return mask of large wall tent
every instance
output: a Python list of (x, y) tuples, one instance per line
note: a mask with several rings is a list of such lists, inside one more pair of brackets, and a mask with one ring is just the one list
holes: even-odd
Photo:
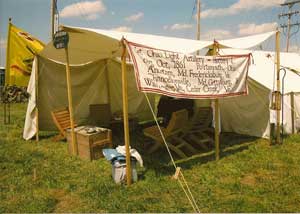
[[(268, 138), (270, 133), (270, 123), (276, 123), (275, 113), (270, 107), (271, 94), (276, 88), (276, 84), (275, 77), (276, 69), (274, 60), (275, 56), (275, 52), (231, 49), (220, 49), (220, 54), (225, 55), (251, 53), (253, 57), (253, 62), (249, 69), (248, 75), (249, 81), (248, 87), (249, 91), (248, 96), (220, 100), (220, 106), (222, 118), (222, 127), (224, 131), (228, 131), (260, 137), (264, 137)], [(300, 90), (300, 75), (292, 71), (294, 69), (300, 69), (300, 55), (295, 53), (280, 53), (280, 66), (286, 70), (286, 74), (284, 78), (284, 70), (282, 68), (280, 77), (282, 81), (284, 97), (284, 104), (283, 109), (284, 113), (283, 122), (285, 133), (292, 133), (292, 112), (294, 115), (294, 122), (295, 128), (300, 128), (299, 94)], [(294, 94), (294, 112), (291, 108), (291, 94)]]
[[(121, 64), (119, 59), (122, 53), (122, 47), (120, 42), (122, 38), (135, 43), (159, 49), (183, 53), (194, 53), (199, 50), (213, 46), (214, 42), (208, 41), (200, 41), (169, 37), (130, 33), (64, 26), (63, 29), (69, 33), (69, 55), (71, 67), (71, 73), (73, 96), (74, 115), (77, 123), (85, 123), (88, 118), (89, 104), (102, 103), (110, 103), (113, 112), (122, 110), (121, 71)], [(241, 97), (221, 99), (220, 103), (221, 111), (221, 122), (223, 131), (234, 131), (239, 133), (262, 137), (268, 137), (270, 119), (269, 102), (272, 89), (273, 73), (274, 65), (274, 53), (270, 53), (272, 59), (257, 55), (254, 51), (245, 50), (245, 52), (252, 53), (254, 58), (254, 64), (250, 66), (249, 77), (249, 95)], [(65, 52), (54, 48), (50, 42), (37, 57), (34, 63), (28, 90), (31, 95), (28, 106), (23, 137), (28, 140), (33, 137), (37, 131), (35, 126), (37, 118), (35, 113), (37, 104), (39, 111), (39, 124), (40, 130), (53, 130), (54, 126), (52, 122), (50, 111), (62, 106), (68, 105), (65, 71)], [(133, 68), (129, 61), (128, 66), (128, 85), (129, 113), (135, 115), (141, 120), (152, 117), (143, 94), (137, 91)], [(275, 34), (275, 32), (228, 40), (218, 41), (219, 47), (225, 49), (220, 50), (220, 54), (232, 54), (228, 50), (241, 49), (249, 49), (260, 44)], [(299, 86), (293, 84), (290, 88), (286, 85), (286, 92), (300, 92)], [(288, 70), (289, 79), (300, 80), (298, 76)], [(255, 66), (259, 63), (268, 64), (267, 68)], [(289, 64), (294, 69), (298, 69), (299, 65)], [(300, 101), (296, 95), (295, 102)], [(250, 121), (245, 124), (245, 120)], [(296, 58), (300, 61), (297, 54)]]

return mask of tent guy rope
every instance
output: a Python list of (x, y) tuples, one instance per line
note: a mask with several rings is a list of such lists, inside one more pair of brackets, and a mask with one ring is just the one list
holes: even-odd
[[(183, 174), (181, 170), (179, 172), (183, 180), (183, 183), (180, 179), (180, 175), (177, 180), (178, 180), (179, 183), (190, 203), (196, 213), (200, 213), (199, 207), (198, 206), (190, 189)], [(149, 99), (146, 93), (144, 93), (145, 96), (150, 109), (154, 119), (164, 143), (170, 157), (172, 163), (175, 169), (176, 170), (177, 170), (177, 166), (172, 155), (168, 146), (166, 140), (158, 122), (157, 118), (152, 107)], [(185, 188), (183, 184), (184, 182), (185, 185), (187, 189), (187, 191)]]

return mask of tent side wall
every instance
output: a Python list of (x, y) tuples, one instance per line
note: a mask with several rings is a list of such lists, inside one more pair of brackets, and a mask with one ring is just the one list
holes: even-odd
[[(289, 94), (285, 94), (283, 98), (284, 99), (284, 103), (283, 110), (284, 111), (283, 118), (283, 125), (285, 133), (290, 134), (292, 133), (292, 112), (291, 97), (291, 93), (287, 93)], [(300, 129), (300, 93), (298, 92), (299, 93), (294, 93), (294, 123), (295, 133), (297, 133)]]
[(298, 92), (299, 93), (294, 93), (294, 103), (295, 119), (295, 132), (299, 132), (300, 130), (300, 93)]
[[(89, 104), (104, 103), (108, 103), (108, 98), (107, 85), (105, 79), (105, 72), (106, 64), (104, 60), (95, 62), (80, 66), (71, 66), (71, 74), (72, 90), (74, 114), (75, 121), (79, 124), (87, 123), (89, 112)], [(52, 120), (51, 114), (50, 112), (57, 109), (68, 106), (68, 102), (66, 80), (65, 66), (41, 57), (39, 57), (39, 90), (38, 94), (39, 120), (40, 130), (56, 130)]]
[[(111, 108), (111, 112), (122, 111), (121, 70), (121, 65), (118, 61), (112, 60), (102, 60), (79, 66), (71, 66), (71, 75), (74, 117), (77, 124), (89, 124), (89, 104), (102, 104), (110, 102)], [(38, 71), (39, 75), (38, 93), (39, 121), (39, 130), (46, 131), (57, 130), (53, 122), (51, 115), (51, 111), (68, 106), (67, 89), (66, 82), (65, 65), (57, 63), (48, 59), (42, 57), (38, 57)], [(151, 113), (144, 97), (141, 93), (137, 91), (133, 69), (132, 65), (128, 65), (128, 81), (129, 113), (137, 117), (141, 120), (152, 118)], [(35, 126), (36, 116), (34, 111), (35, 106), (34, 95), (28, 107), (23, 137), (29, 140), (35, 133)], [(35, 76), (31, 76), (31, 95), (35, 94)], [(153, 104), (155, 96), (150, 96)], [(108, 72), (108, 82), (106, 72)]]
[(253, 80), (248, 79), (248, 88), (249, 94), (246, 96), (237, 97), (222, 99), (220, 100), (221, 120), (222, 132), (233, 132), (252, 136), (268, 138), (269, 136), (269, 123), (270, 119), (269, 104), (270, 90)]

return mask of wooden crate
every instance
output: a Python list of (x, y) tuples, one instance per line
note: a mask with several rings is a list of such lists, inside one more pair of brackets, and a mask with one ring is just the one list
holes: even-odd
[[(99, 131), (95, 133), (88, 134), (85, 130), (89, 127), (85, 127), (81, 126), (82, 127), (77, 127), (75, 130), (75, 138), (77, 142), (78, 150), (78, 156), (83, 159), (88, 160), (95, 160), (100, 158), (103, 157), (102, 150), (104, 148), (111, 148), (112, 146), (112, 133), (110, 129), (102, 129), (102, 131)], [(73, 154), (71, 139), (71, 134), (70, 130), (71, 129), (67, 130), (67, 138), (69, 153)]]

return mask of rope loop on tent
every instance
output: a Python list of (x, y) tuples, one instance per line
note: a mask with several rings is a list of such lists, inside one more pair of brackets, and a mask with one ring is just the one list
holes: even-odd
[[(198, 206), (190, 189), (182, 172), (178, 166), (177, 168), (177, 166), (172, 155), (165, 138), (163, 133), (161, 129), (156, 116), (150, 102), (148, 97), (146, 93), (144, 93), (145, 96), (150, 109), (154, 119), (159, 131), (166, 148), (169, 155), (172, 163), (176, 171), (177, 174), (177, 171), (180, 176), (179, 176), (176, 178), (175, 178), (179, 183), (192, 207), (196, 213), (200, 213), (199, 207)], [(182, 180), (182, 181), (180, 180), (181, 178)]]

